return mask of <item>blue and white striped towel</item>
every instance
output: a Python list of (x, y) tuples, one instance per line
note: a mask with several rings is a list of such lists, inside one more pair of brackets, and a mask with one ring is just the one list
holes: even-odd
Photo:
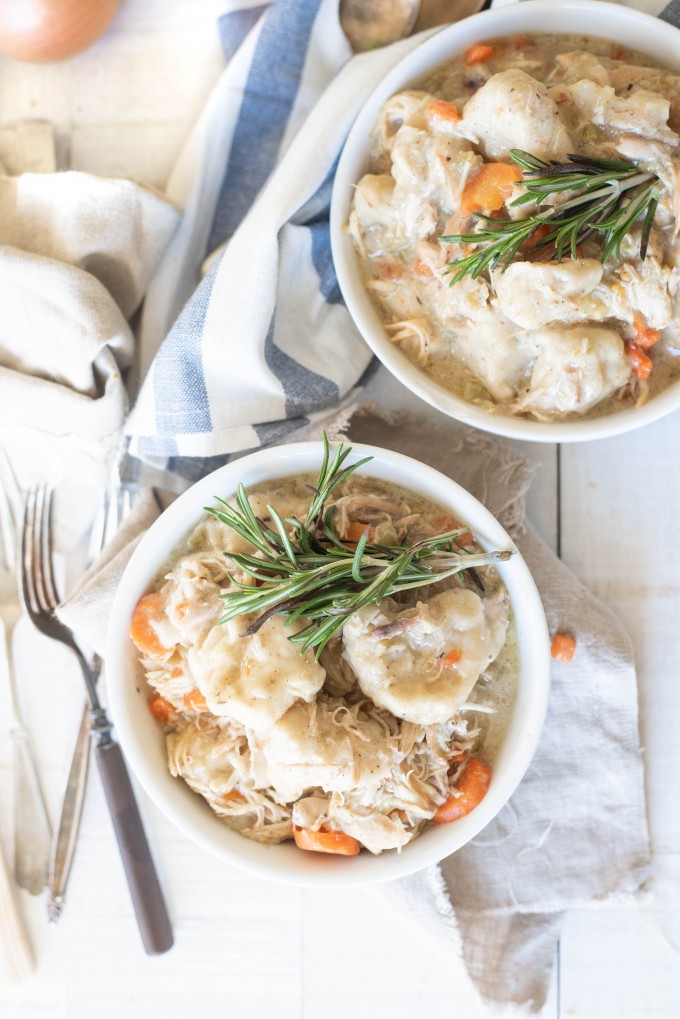
[[(132, 455), (195, 480), (236, 454), (285, 438), (289, 433), (342, 402), (369, 366), (370, 355), (341, 301), (330, 253), (328, 217), (333, 171), (344, 140), (362, 104), (386, 74), (423, 36), (353, 58), (338, 21), (338, 0), (277, 0), (267, 5), (228, 2), (229, 10), (220, 18), (220, 32), (228, 65), (170, 181), (169, 196), (185, 207), (184, 220), (147, 295), (141, 329), (141, 368), (149, 370), (127, 426)], [(680, 24), (680, 0), (672, 0), (660, 16)], [(665, 6), (658, 0), (634, 0), (629, 4), (657, 14)], [(198, 286), (199, 269), (207, 254), (220, 252)]]
[[(179, 176), (193, 179), (184, 223), (148, 296), (142, 330), (143, 353), (168, 331), (154, 358), (127, 426), (133, 455), (194, 479), (223, 462), (231, 455), (280, 439), (324, 409), (338, 405), (365, 372), (371, 359), (341, 300), (330, 253), (328, 214), (334, 166), (345, 136), (368, 93), (415, 43), (413, 39), (351, 60), (349, 46), (339, 26), (336, 0), (278, 0), (269, 6), (241, 7), (223, 15), (219, 24), (228, 65), (193, 141)], [(186, 293), (204, 256), (224, 246), (193, 294)]]

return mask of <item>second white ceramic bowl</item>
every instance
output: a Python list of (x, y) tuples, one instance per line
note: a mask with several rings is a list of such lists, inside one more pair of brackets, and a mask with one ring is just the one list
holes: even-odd
[(680, 381), (674, 382), (641, 408), (578, 421), (546, 423), (486, 412), (454, 395), (419, 369), (387, 336), (382, 321), (363, 284), (353, 241), (346, 231), (354, 185), (367, 170), (370, 135), (383, 103), (392, 95), (416, 83), (445, 61), (453, 58), (473, 43), (513, 34), (540, 32), (585, 34), (605, 38), (649, 55), (654, 62), (680, 71), (680, 31), (668, 23), (626, 7), (589, 0), (532, 0), (482, 13), (449, 26), (422, 43), (394, 68), (365, 104), (350, 133), (341, 156), (335, 178), (331, 209), (331, 239), (333, 256), (341, 291), (357, 327), (378, 358), (408, 389), (444, 414), (494, 434), (538, 442), (570, 442), (615, 436), (654, 421), (680, 407)]
[[(519, 783), (533, 755), (545, 717), (549, 687), (550, 659), (547, 629), (540, 598), (528, 569), (518, 552), (498, 568), (510, 596), (519, 643), (519, 677), (517, 697), (511, 720), (495, 762), (492, 781), (486, 797), (472, 813), (451, 825), (432, 826), (399, 853), (392, 851), (374, 857), (366, 852), (351, 858), (329, 856), (298, 850), (291, 842), (271, 847), (253, 842), (226, 827), (195, 792), (168, 772), (163, 734), (147, 708), (149, 689), (128, 632), (135, 603), (152, 585), (173, 551), (202, 516), (204, 506), (213, 505), (215, 496), (230, 498), (241, 481), (248, 487), (269, 479), (319, 471), (322, 452), (321, 443), (302, 443), (260, 451), (227, 465), (197, 483), (174, 502), (151, 527), (135, 551), (120, 582), (110, 618), (106, 663), (107, 685), (112, 716), (123, 749), (132, 770), (152, 800), (188, 837), (229, 863), (266, 877), (293, 884), (336, 887), (376, 883), (409, 874), (445, 857), (473, 838), (500, 810)], [(449, 509), (470, 527), (483, 549), (515, 548), (507, 533), (477, 500), (450, 479), (407, 457), (375, 447), (354, 445), (350, 463), (368, 455), (375, 457), (360, 473), (404, 486)]]

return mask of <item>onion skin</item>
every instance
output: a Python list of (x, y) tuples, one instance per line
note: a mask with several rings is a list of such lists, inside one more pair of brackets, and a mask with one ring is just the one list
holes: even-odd
[(0, 53), (14, 59), (34, 63), (53, 62), (67, 59), (85, 50), (105, 32), (118, 10), (120, 0), (0, 0)]

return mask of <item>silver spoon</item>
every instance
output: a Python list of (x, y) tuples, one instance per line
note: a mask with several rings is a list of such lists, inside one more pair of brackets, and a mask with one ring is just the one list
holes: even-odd
[(484, 0), (340, 0), (339, 12), (341, 25), (354, 51), (358, 52), (389, 44), (407, 36), (413, 32), (460, 20), (477, 12), (482, 8)]
[(420, 9), (420, 0), (340, 0), (339, 16), (342, 28), (352, 48), (356, 52), (372, 49), (394, 42), (409, 35), (414, 28)]

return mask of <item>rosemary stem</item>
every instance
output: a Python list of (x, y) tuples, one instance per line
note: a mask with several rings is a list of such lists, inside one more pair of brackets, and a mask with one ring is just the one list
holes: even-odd
[[(511, 207), (533, 204), (535, 211), (524, 219), (494, 220), (480, 213), (474, 213), (481, 227), (474, 233), (440, 237), (440, 241), (471, 245), (474, 251), (450, 262), (445, 271), (452, 285), (467, 275), (476, 279), (485, 269), (506, 268), (537, 230), (542, 230), (539, 241), (529, 249), (531, 253), (552, 248), (557, 261), (561, 261), (566, 249), (572, 258), (578, 257), (577, 247), (597, 230), (602, 236), (602, 263), (612, 256), (619, 261), (622, 241), (639, 218), (644, 222), (640, 242), (640, 258), (645, 259), (649, 236), (658, 204), (661, 183), (657, 174), (626, 161), (603, 160), (570, 154), (565, 164), (548, 163), (522, 150), (511, 150), (510, 156), (523, 170), (524, 193), (512, 201)], [(565, 200), (556, 204), (551, 201), (553, 195), (562, 195)]]

